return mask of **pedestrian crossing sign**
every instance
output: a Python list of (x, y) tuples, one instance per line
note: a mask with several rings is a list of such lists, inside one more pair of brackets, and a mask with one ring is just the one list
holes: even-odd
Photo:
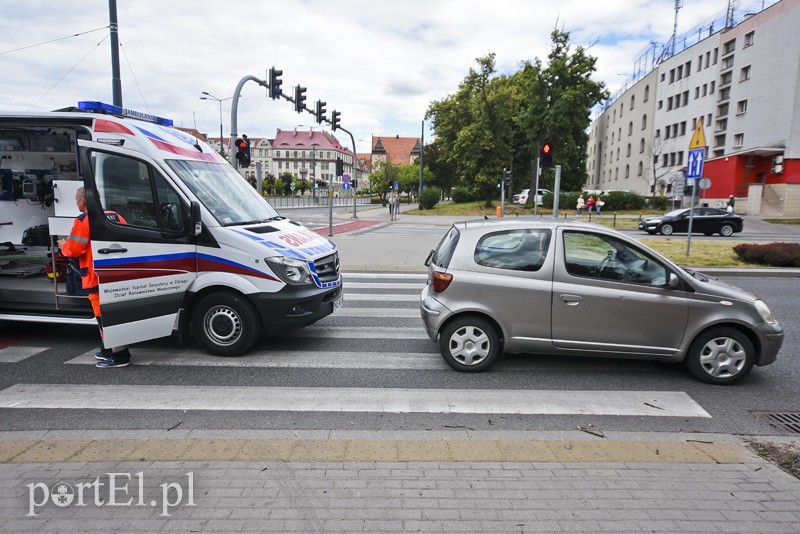
[(699, 119), (693, 135), (690, 141), (689, 149), (703, 148), (707, 146), (703, 126), (703, 120)]

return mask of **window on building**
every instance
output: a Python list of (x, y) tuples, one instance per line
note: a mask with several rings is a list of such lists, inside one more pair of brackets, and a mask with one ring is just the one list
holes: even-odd
[(685, 77), (689, 77), (690, 76), (691, 68), (691, 61), (687, 61), (685, 65)]
[(723, 54), (727, 55), (735, 51), (735, 39), (732, 39), (724, 44), (723, 47)]
[(661, 100), (659, 100), (657, 105), (657, 109), (659, 109), (659, 110), (663, 108), (663, 101)]
[(278, 169), (282, 169), (283, 167), (283, 163), (282, 161), (278, 161), (278, 165), (277, 167)]
[(737, 103), (737, 114), (743, 114), (747, 112), (748, 102), (748, 100), (742, 100)]
[(752, 31), (746, 34), (745, 33), (743, 47), (748, 47), (753, 45), (754, 43), (754, 31)]
[(687, 125), (686, 121), (684, 121), (680, 123), (680, 135), (682, 136), (686, 134), (686, 125)]
[(659, 138), (660, 136), (660, 129), (657, 129), (656, 128), (654, 137)]
[(719, 132), (721, 131), (725, 131), (727, 128), (727, 119), (717, 119), (716, 124), (715, 131)]
[(700, 72), (702, 68), (703, 62), (703, 56), (701, 53), (698, 57), (697, 66), (697, 72)]
[(724, 70), (733, 68), (734, 64), (734, 56), (731, 56), (724, 59), (723, 58), (722, 65), (722, 69)]
[(633, 124), (631, 120), (629, 123), (628, 136), (631, 136), (633, 131)]
[(703, 84), (702, 89), (702, 95), (703, 97), (707, 95), (708, 84)]
[(723, 133), (722, 135), (719, 135), (715, 136), (714, 147), (724, 147), (725, 143), (726, 137)]
[(675, 79), (675, 69), (671, 69), (669, 72), (670, 78), (669, 82), (670, 84), (674, 83)]
[(734, 139), (733, 146), (736, 147), (742, 147), (744, 144), (744, 133), (738, 133), (734, 135)]
[(626, 153), (626, 157), (628, 157), (628, 159), (631, 155), (631, 144), (629, 143), (627, 144)]
[(695, 88), (695, 94), (694, 98), (695, 100), (699, 98), (700, 92), (700, 88), (699, 86)]
[(645, 142), (643, 138), (642, 140), (641, 138), (640, 143), (639, 153), (644, 153), (645, 147)]
[(678, 80), (682, 79), (683, 75), (683, 66), (681, 65), (676, 68), (676, 79)]
[(710, 114), (707, 114), (706, 119), (705, 126), (709, 127), (711, 126), (712, 118), (712, 114), (708, 113)]
[(713, 94), (715, 91), (715, 81), (711, 81), (713, 82), (710, 82), (709, 90), (709, 94)]
[(684, 153), (683, 151), (679, 151), (677, 154), (677, 164), (678, 166), (683, 165), (683, 159)]
[(662, 73), (660, 79), (661, 82), (664, 82), (665, 80), (666, 73)]
[(630, 109), (632, 110), (634, 109), (635, 101), (635, 95), (632, 95), (631, 98), (630, 105)]
[(637, 176), (641, 177), (643, 174), (643, 164), (640, 160), (640, 162), (638, 162), (637, 172)]
[(671, 126), (669, 125), (668, 124), (665, 128), (665, 139), (669, 139), (670, 138), (671, 130)]
[(664, 167), (668, 167), (669, 165), (669, 155), (667, 154), (663, 154), (662, 157), (662, 166)]
[(624, 178), (627, 179), (630, 177), (630, 166), (628, 165), (626, 165), (625, 170), (625, 174)]
[(682, 95), (683, 99), (683, 106), (687, 106), (688, 105), (689, 95), (689, 91), (687, 90), (688, 91), (684, 91)]
[(673, 109), (673, 97), (669, 97), (667, 100), (667, 111), (669, 111)]
[(707, 68), (709, 67), (710, 57), (711, 52), (709, 51), (707, 51), (705, 57), (705, 67), (703, 68)]
[(673, 151), (671, 154), (670, 152), (670, 166), (673, 167), (676, 165), (676, 155)]
[(620, 118), (622, 118), (624, 111), (624, 103), (620, 102), (620, 109), (619, 107), (620, 113)]
[(643, 97), (644, 102), (650, 101), (649, 100), (649, 90), (650, 92), (649, 85), (647, 85), (645, 86), (644, 95), (644, 99)]
[(722, 87), (731, 83), (732, 79), (732, 73), (730, 72), (726, 72), (720, 76), (720, 87)]
[(645, 113), (642, 118), (642, 124), (641, 129), (644, 130), (647, 128), (647, 116)]
[(724, 101), (729, 99), (730, 97), (730, 91), (731, 91), (730, 87), (727, 87), (720, 89), (718, 93), (718, 101)]
[(717, 108), (717, 116), (720, 117), (724, 117), (728, 115), (729, 111), (729, 104), (727, 103), (723, 103), (725, 104), (720, 104)]
[(740, 72), (740, 82), (743, 81), (749, 80), (751, 75), (751, 66), (749, 65), (744, 67), (743, 67)]
[(713, 60), (712, 65), (716, 65), (718, 61), (718, 48), (715, 48), (713, 51)]

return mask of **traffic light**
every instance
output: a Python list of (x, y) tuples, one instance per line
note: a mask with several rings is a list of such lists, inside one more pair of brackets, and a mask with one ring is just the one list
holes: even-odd
[(318, 100), (316, 103), (316, 107), (315, 111), (316, 121), (319, 125), (323, 122), (326, 109), (326, 102)]
[(279, 98), (282, 94), (282, 88), (281, 90), (282, 81), (280, 77), (283, 73), (283, 71), (272, 67), (269, 70), (269, 81), (268, 94), (271, 99), (275, 99)]
[(336, 131), (340, 126), (340, 121), (339, 116), (340, 118), (341, 113), (335, 110), (333, 110), (331, 114), (331, 124), (333, 131)]
[(354, 179), (352, 182), (352, 186), (354, 190), (357, 189), (357, 180)]
[(308, 89), (297, 84), (295, 88), (294, 102), (295, 110), (300, 114), (305, 108), (305, 102), (306, 98), (305, 93)]
[(343, 160), (341, 158), (337, 158), (335, 164), (335, 175), (338, 177), (343, 176), (344, 172)]
[(512, 175), (510, 170), (504, 169), (503, 168), (502, 180), (504, 184), (508, 184), (512, 179)]
[(540, 155), (540, 168), (548, 168), (552, 167), (552, 161), (553, 145), (549, 141), (545, 141), (541, 146)]
[(242, 138), (238, 138), (235, 142), (237, 149), (236, 159), (240, 167), (249, 167), (251, 162), (250, 147), (250, 142), (246, 135), (243, 135)]

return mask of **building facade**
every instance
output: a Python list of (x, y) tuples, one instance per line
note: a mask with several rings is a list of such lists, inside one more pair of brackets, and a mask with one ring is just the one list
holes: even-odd
[(747, 213), (778, 214), (800, 214), (800, 31), (800, 0), (783, 0), (757, 13), (748, 15), (739, 24), (714, 32), (711, 27), (697, 43), (660, 61), (654, 69), (617, 97), (593, 122), (590, 133), (587, 189), (628, 190), (644, 195), (681, 195), (685, 192), (672, 189), (685, 177), (689, 144), (698, 122), (702, 121), (706, 144), (704, 176), (710, 179), (712, 185), (698, 195), (711, 205), (729, 197), (746, 198)]

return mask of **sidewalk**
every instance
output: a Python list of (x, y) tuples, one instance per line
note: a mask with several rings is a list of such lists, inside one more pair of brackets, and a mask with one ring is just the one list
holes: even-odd
[(800, 481), (754, 455), (742, 441), (727, 435), (608, 435), (602, 438), (584, 433), (376, 432), (222, 432), (189, 430), (174, 432), (88, 432), (68, 431), (0, 433), (0, 518), (5, 532), (106, 532), (110, 531), (273, 532), (676, 532), (800, 532)]

